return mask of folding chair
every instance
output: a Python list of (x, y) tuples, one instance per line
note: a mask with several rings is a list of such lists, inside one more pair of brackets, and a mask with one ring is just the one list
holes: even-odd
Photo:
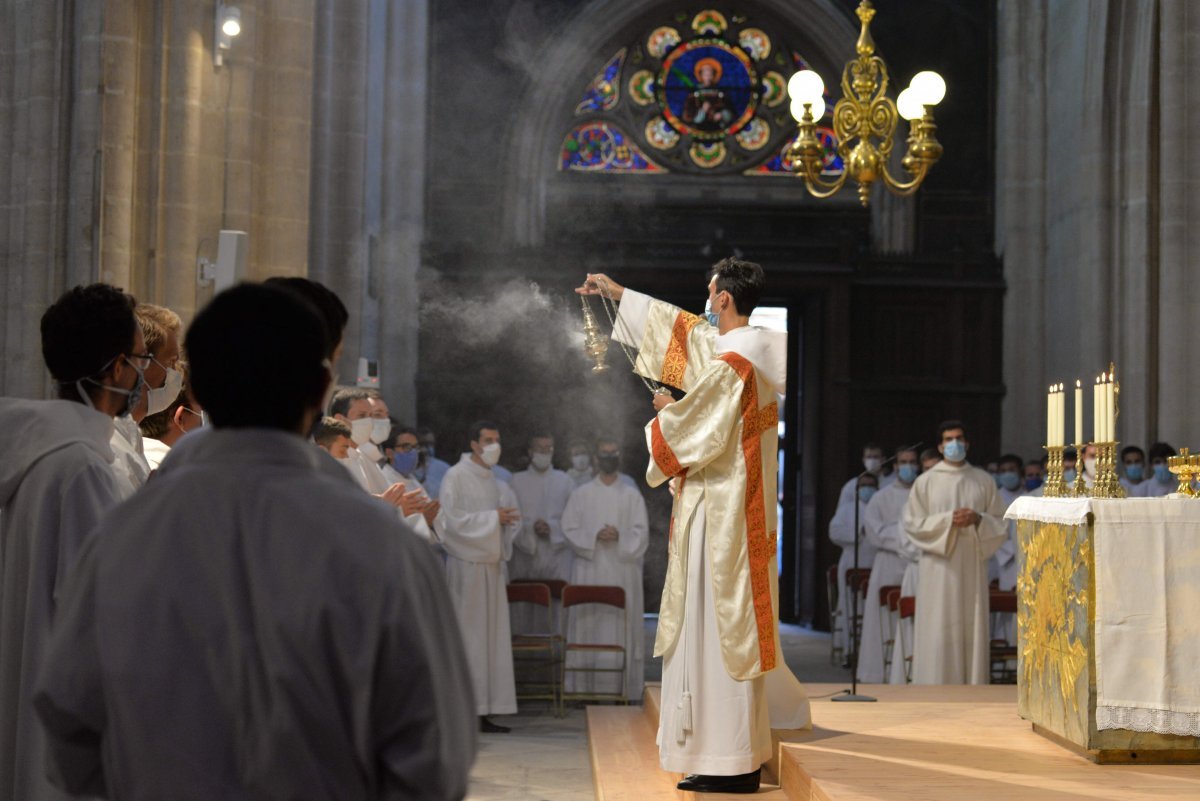
[[(593, 585), (568, 585), (563, 589), (562, 606), (566, 635), (562, 663), (561, 700), (607, 700), (627, 704), (625, 677), (627, 657), (625, 645), (625, 633), (627, 629), (625, 595), (623, 588), (615, 586)], [(570, 623), (573, 614), (577, 615), (581, 607), (590, 606), (609, 607), (620, 612), (619, 642), (593, 642), (572, 640)], [(602, 692), (595, 689), (567, 691), (567, 673), (575, 674), (616, 675), (617, 692)], [(591, 664), (608, 653), (619, 658), (619, 666), (603, 667)], [(572, 662), (572, 654), (583, 659)]]
[(894, 633), (895, 625), (894, 614), (895, 608), (889, 602), (890, 595), (894, 592), (898, 600), (900, 589), (899, 585), (886, 585), (879, 588), (878, 598), (881, 609), (880, 619), (882, 623), (880, 627), (881, 647), (881, 652), (883, 656), (884, 673), (886, 677), (890, 667), (894, 645)]
[[(1003, 639), (992, 639), (990, 643), (990, 683), (1016, 683), (1016, 666), (1018, 650), (1016, 644), (1011, 644)], [(989, 610), (992, 615), (1003, 614), (1010, 614), (1015, 617), (1017, 613), (1017, 599), (1015, 591), (1003, 591), (993, 588), (989, 594)]]
[(829, 628), (831, 635), (831, 664), (840, 665), (844, 657), (844, 650), (838, 643), (838, 636), (842, 629), (842, 618), (841, 613), (837, 606), (838, 599), (837, 586), (837, 564), (829, 566), (826, 571), (827, 593), (829, 620)]
[(906, 634), (905, 620), (915, 620), (915, 596), (901, 596), (898, 603), (900, 636), (901, 642), (901, 655), (903, 660), (906, 683), (912, 682), (913, 645)]
[(522, 582), (507, 584), (508, 604), (530, 604), (538, 618), (536, 633), (513, 634), (512, 639), (514, 673), (518, 700), (550, 700), (556, 717), (562, 714), (562, 687), (560, 669), (562, 640), (552, 608), (550, 588), (545, 583)]

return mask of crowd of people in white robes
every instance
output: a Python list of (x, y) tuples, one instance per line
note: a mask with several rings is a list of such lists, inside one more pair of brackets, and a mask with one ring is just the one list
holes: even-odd
[[(903, 448), (885, 460), (883, 448), (871, 443), (863, 448), (863, 472), (844, 483), (829, 529), (829, 539), (843, 549), (837, 567), (836, 606), (831, 610), (836, 652), (844, 654), (844, 667), (853, 665), (860, 683), (987, 683), (990, 677), (989, 647), (994, 643), (1016, 645), (1015, 619), (1011, 613), (989, 615), (990, 592), (1015, 592), (1019, 568), (1015, 522), (1003, 520), (1005, 511), (1019, 496), (1041, 496), (1045, 477), (1045, 457), (1027, 462), (1011, 453), (974, 468), (967, 458), (966, 428), (959, 421), (948, 421), (939, 427), (937, 447), (923, 452)], [(1175, 449), (1159, 441), (1146, 452), (1133, 444), (1122, 449), (1120, 481), (1129, 497), (1160, 497), (1175, 491), (1178, 483), (1167, 464)], [(1093, 484), (1096, 469), (1094, 447), (1087, 445), (1081, 457), (1069, 448), (1064, 456), (1065, 481), (1075, 483), (1078, 468), (1087, 487)], [(916, 613), (909, 619), (890, 612), (880, 588), (899, 586), (901, 597), (914, 597)], [(865, 593), (847, 592), (846, 572), (856, 565), (870, 570)], [(861, 620), (853, 643), (856, 612)]]

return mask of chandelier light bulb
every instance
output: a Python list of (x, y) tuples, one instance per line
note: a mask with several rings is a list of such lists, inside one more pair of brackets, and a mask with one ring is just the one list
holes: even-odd
[(944, 99), (946, 88), (945, 80), (935, 71), (923, 71), (916, 74), (910, 83), (910, 88), (917, 96), (923, 105), (936, 106)]
[(900, 114), (905, 120), (911, 120), (923, 118), (925, 110), (924, 106), (913, 87), (911, 86), (901, 91), (897, 99), (897, 107)]
[(824, 91), (824, 84), (819, 74), (813, 70), (802, 70), (793, 74), (788, 82), (788, 93), (792, 100), (813, 103), (815, 108), (815, 102), (823, 97)]
[(814, 101), (808, 101), (803, 98), (794, 98), (790, 104), (790, 113), (797, 122), (801, 122), (804, 114), (804, 106), (806, 102), (810, 103), (813, 122), (819, 122), (825, 111), (825, 104), (823, 99), (819, 95)]

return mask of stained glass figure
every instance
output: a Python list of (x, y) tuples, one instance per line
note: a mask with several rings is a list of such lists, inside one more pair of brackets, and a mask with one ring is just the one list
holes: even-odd
[(593, 79), (585, 91), (583, 99), (575, 109), (576, 115), (592, 112), (611, 110), (617, 103), (619, 99), (620, 81), (620, 72), (626, 53), (626, 49), (622, 48), (604, 67)]
[(737, 132), (753, 117), (757, 103), (757, 77), (752, 62), (744, 52), (719, 39), (697, 39), (683, 44), (671, 51), (663, 61), (658, 81), (664, 117), (678, 131), (700, 139), (716, 140)]
[(603, 121), (589, 121), (576, 126), (566, 137), (561, 147), (559, 169), (567, 171), (627, 173), (633, 172), (654, 173), (667, 172), (663, 168), (651, 161), (639, 147), (630, 141), (626, 134), (616, 127)]

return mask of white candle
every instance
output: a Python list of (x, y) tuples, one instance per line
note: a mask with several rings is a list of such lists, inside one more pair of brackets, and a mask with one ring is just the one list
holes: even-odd
[(1094, 387), (1093, 398), (1093, 441), (1101, 441), (1101, 437), (1102, 431), (1100, 393), (1099, 378), (1097, 377)]
[(1047, 446), (1053, 446), (1053, 387), (1050, 387), (1047, 394), (1046, 417), (1046, 442)]
[(1058, 412), (1057, 435), (1057, 444), (1060, 446), (1064, 445), (1065, 439), (1065, 400), (1064, 385), (1060, 383), (1058, 386), (1057, 398)]
[(1105, 442), (1110, 442), (1115, 441), (1115, 421), (1116, 417), (1115, 406), (1115, 373), (1110, 372), (1108, 376), (1108, 380), (1106, 384), (1106, 433)]
[(1084, 386), (1077, 377), (1075, 380), (1075, 444), (1078, 445), (1084, 440)]

